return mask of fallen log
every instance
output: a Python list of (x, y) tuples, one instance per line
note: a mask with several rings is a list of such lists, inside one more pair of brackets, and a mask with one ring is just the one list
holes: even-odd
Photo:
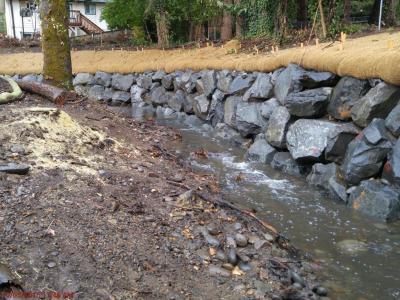
[(0, 93), (0, 104), (5, 104), (15, 100), (18, 100), (23, 94), (19, 86), (18, 85), (11, 77), (7, 76), (0, 76), (1, 79), (7, 82), (10, 86), (12, 90), (12, 92), (6, 92)]
[(27, 81), (17, 80), (17, 83), (21, 89), (27, 92), (40, 95), (58, 105), (63, 105), (67, 101), (71, 100), (72, 96), (72, 93), (64, 89), (53, 86), (48, 84), (31, 81)]

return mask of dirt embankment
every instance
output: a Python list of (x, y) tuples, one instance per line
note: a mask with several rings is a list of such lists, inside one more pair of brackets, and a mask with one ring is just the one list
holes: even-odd
[[(165, 149), (168, 141), (181, 139), (178, 132), (151, 124), (140, 124), (112, 113), (100, 105), (84, 102), (66, 105), (61, 111), (44, 100), (28, 95), (24, 101), (2, 106), (0, 112), (0, 163), (9, 162), (30, 165), (30, 172), (25, 176), (0, 173), (0, 258), (0, 284), (4, 282), (5, 273), (3, 264), (10, 268), (14, 282), (21, 284), (25, 291), (48, 293), (61, 292), (72, 293), (76, 299), (298, 299), (318, 298), (311, 290), (324, 294), (324, 288), (317, 289), (315, 271), (318, 265), (295, 258), (286, 248), (291, 249), (283, 238), (276, 238), (259, 223), (230, 209), (225, 209), (211, 203), (218, 199), (218, 187), (211, 174), (196, 174), (184, 166), (184, 159)], [(0, 299), (9, 291), (10, 283), (0, 285)]]

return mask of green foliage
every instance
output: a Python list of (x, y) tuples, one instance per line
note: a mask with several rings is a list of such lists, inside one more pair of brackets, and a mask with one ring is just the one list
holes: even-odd
[(136, 26), (144, 26), (144, 14), (146, 5), (146, 1), (142, 0), (114, 0), (107, 3), (104, 8), (102, 12), (102, 19), (106, 20), (108, 24), (110, 29), (130, 29)]

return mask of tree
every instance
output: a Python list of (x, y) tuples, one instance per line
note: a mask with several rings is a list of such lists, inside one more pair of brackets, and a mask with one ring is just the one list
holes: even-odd
[(398, 0), (388, 0), (387, 2), (387, 6), (385, 19), (387, 27), (388, 26), (396, 26), (397, 24), (397, 9), (399, 2)]
[(63, 0), (40, 0), (40, 11), (42, 31), (42, 49), (44, 60), (43, 69), (43, 73), (45, 77), (53, 82), (56, 86), (63, 87), (68, 89), (72, 89), (72, 68), (69, 39), (68, 26), (68, 22), (67, 1)]
[(351, 0), (344, 0), (343, 11), (343, 23), (348, 24), (352, 23), (351, 22)]
[(298, 8), (298, 12), (297, 19), (301, 28), (307, 28), (307, 20), (308, 16), (307, 9), (307, 0), (300, 0), (299, 3)]
[[(223, 17), (221, 31), (221, 40), (223, 41), (227, 41), (232, 39), (233, 25), (232, 20), (232, 16), (229, 10), (225, 7), (225, 8), (223, 11)], [(232, 4), (232, 0), (224, 0), (224, 5), (227, 6), (231, 6)]]

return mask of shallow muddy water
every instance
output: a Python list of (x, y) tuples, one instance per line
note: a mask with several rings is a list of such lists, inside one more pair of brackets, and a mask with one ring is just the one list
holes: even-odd
[[(188, 163), (194, 168), (203, 172), (215, 174), (221, 185), (225, 198), (243, 207), (255, 209), (258, 216), (266, 220), (292, 241), (295, 246), (312, 254), (314, 258), (322, 262), (324, 268), (325, 286), (329, 287), (331, 299), (400, 299), (400, 222), (385, 224), (355, 212), (343, 205), (327, 198), (318, 190), (307, 185), (305, 179), (286, 175), (260, 163), (249, 163), (243, 159), (244, 151), (215, 138), (207, 129), (180, 128), (184, 141), (173, 146), (188, 158)], [(203, 147), (208, 153), (209, 159), (200, 159), (189, 153)], [(242, 180), (235, 180), (239, 174)]]

